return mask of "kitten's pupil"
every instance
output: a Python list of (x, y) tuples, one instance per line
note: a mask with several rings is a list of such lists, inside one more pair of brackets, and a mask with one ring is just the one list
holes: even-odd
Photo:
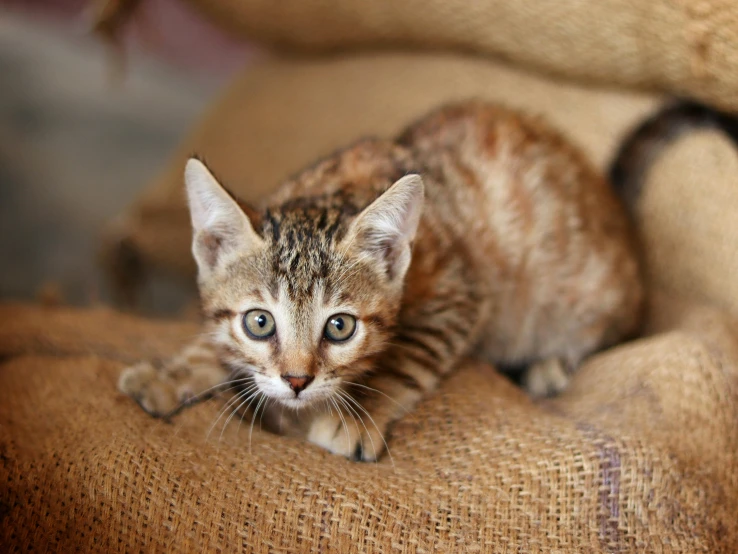
[(262, 329), (267, 323), (267, 319), (265, 315), (262, 314), (257, 317), (257, 323)]
[(338, 317), (340, 318), (334, 318), (332, 322), (338, 331), (342, 331), (345, 325), (343, 318)]

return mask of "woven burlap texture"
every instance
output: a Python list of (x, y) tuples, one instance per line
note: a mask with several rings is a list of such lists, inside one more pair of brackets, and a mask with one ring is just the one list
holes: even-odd
[(168, 354), (196, 330), (194, 326), (137, 319), (101, 309), (84, 311), (14, 306), (0, 307), (0, 391), (0, 499), (3, 517), (0, 550), (8, 552), (166, 552), (691, 552), (730, 553), (738, 549), (738, 465), (735, 454), (738, 432), (738, 322), (709, 308), (685, 307), (670, 297), (657, 302), (656, 335), (591, 359), (561, 399), (535, 404), (491, 369), (470, 364), (443, 383), (439, 391), (396, 426), (390, 444), (392, 456), (377, 464), (356, 464), (296, 440), (269, 435), (235, 418), (222, 434), (223, 418), (212, 427), (224, 400), (213, 399), (179, 415), (169, 424), (150, 418), (114, 388), (119, 370), (134, 359)]
[(738, 4), (729, 0), (601, 0), (595, 3), (576, 0), (474, 0), (279, 0), (188, 0), (220, 24), (244, 36), (301, 51), (322, 51), (366, 47), (395, 47), (432, 50), (475, 52), (492, 58), (505, 59), (540, 71), (587, 81), (650, 88), (691, 96), (729, 108), (738, 109), (738, 76), (734, 70), (738, 62)]

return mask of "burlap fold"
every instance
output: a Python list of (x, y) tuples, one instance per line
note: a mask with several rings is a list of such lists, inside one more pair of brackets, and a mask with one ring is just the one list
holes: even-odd
[(504, 59), (542, 72), (584, 81), (660, 90), (674, 94), (691, 96), (732, 109), (738, 109), (738, 78), (734, 69), (738, 61), (738, 5), (730, 0), (601, 0), (595, 3), (576, 0), (474, 0), (279, 0), (188, 0), (195, 6), (213, 17), (218, 24), (240, 35), (300, 51), (344, 51), (348, 49), (393, 47), (478, 53), (492, 59)]
[(141, 320), (102, 309), (83, 311), (7, 305), (0, 308), (0, 478), (3, 521), (0, 550), (51, 552), (409, 552), (735, 552), (738, 547), (738, 462), (734, 453), (738, 438), (738, 341), (736, 321), (711, 308), (682, 306), (669, 297), (656, 305), (655, 335), (593, 358), (577, 376), (570, 390), (555, 401), (535, 404), (490, 368), (469, 363), (393, 430), (390, 454), (378, 464), (355, 464), (297, 440), (279, 437), (250, 428), (251, 420), (234, 418), (223, 433), (223, 418), (213, 426), (224, 400), (214, 399), (185, 411), (169, 424), (149, 417), (114, 388), (118, 371), (133, 359), (168, 354), (196, 330), (190, 325)]

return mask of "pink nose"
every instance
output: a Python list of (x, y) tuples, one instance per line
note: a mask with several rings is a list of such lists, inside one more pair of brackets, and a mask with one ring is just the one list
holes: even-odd
[(290, 375), (282, 375), (282, 379), (283, 379), (288, 383), (290, 387), (295, 393), (297, 395), (309, 385), (313, 381), (314, 377), (309, 375), (296, 376)]

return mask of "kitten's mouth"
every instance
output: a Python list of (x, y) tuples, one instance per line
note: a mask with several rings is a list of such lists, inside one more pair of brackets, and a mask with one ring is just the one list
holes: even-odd
[(282, 405), (288, 408), (297, 409), (307, 408), (319, 405), (331, 396), (330, 388), (319, 384), (313, 384), (298, 392), (290, 389), (283, 381), (268, 377), (266, 378), (255, 376), (255, 381), (260, 392), (270, 399), (275, 400)]
[(312, 400), (304, 399), (299, 396), (291, 398), (277, 398), (276, 400), (286, 407), (294, 409), (300, 409), (309, 407), (315, 404)]

